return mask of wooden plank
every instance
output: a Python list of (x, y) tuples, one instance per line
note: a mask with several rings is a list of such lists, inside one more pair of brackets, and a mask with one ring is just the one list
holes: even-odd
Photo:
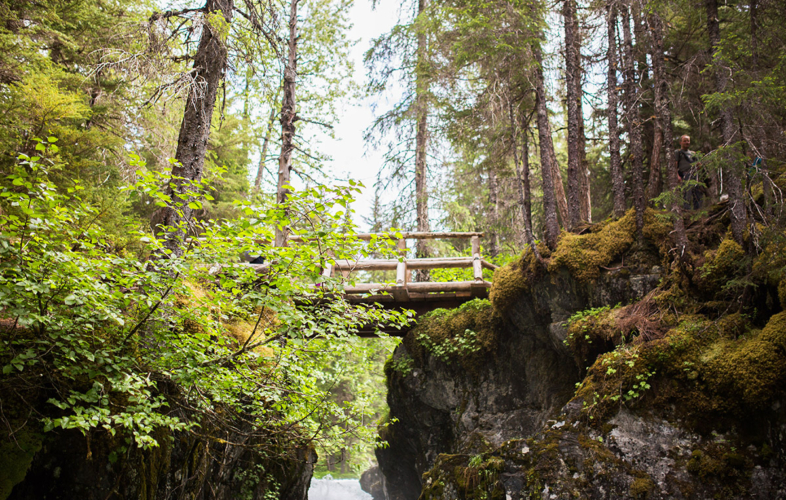
[[(470, 299), (474, 296), (468, 291), (433, 293), (413, 292), (409, 291), (408, 295), (410, 302), (437, 301), (442, 301), (456, 299)], [(387, 303), (396, 301), (395, 297), (391, 294), (380, 294), (363, 296), (356, 294), (349, 294), (344, 297), (348, 302), (355, 303), (373, 302), (378, 303)]]
[(481, 263), (482, 267), (488, 269), (493, 270), (491, 271), (495, 270), (500, 267), (483, 259), (481, 259)]
[(490, 282), (488, 288), (486, 285), (487, 282), (475, 280), (472, 284), (470, 292), (473, 297), (487, 297), (490, 286)]
[(406, 241), (403, 237), (397, 241), (397, 250), (398, 252), (402, 257), (406, 257), (407, 249), (406, 245)]
[[(410, 293), (417, 292), (423, 293), (432, 292), (449, 292), (472, 291), (473, 287), (490, 288), (491, 283), (486, 281), (460, 281), (456, 282), (412, 282), (407, 285), (407, 288)], [(396, 287), (388, 284), (380, 283), (365, 283), (343, 288), (346, 294), (368, 293), (373, 291), (382, 292), (390, 292)]]
[[(407, 259), (408, 269), (464, 268), (472, 267), (473, 258), (469, 257), (454, 257), (450, 258), (439, 258)], [(355, 271), (362, 270), (393, 270), (397, 269), (398, 263), (398, 259), (371, 259), (358, 261), (348, 260), (336, 260), (336, 270), (345, 270), (347, 269)]]
[(407, 278), (408, 272), (407, 261), (405, 260), (397, 263), (397, 271), (396, 286), (390, 291), (397, 302), (409, 302), (409, 296), (407, 288)]
[(479, 281), (483, 281), (481, 260), (479, 256), (474, 258), (472, 263), (473, 267), (473, 275), (474, 281), (478, 282)]

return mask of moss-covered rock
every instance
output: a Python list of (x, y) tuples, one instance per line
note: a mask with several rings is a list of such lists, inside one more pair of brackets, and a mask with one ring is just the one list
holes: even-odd
[(786, 309), (786, 277), (779, 282), (778, 287), (778, 295), (781, 308)]
[(588, 234), (578, 235), (570, 233), (562, 233), (557, 247), (552, 254), (548, 267), (549, 271), (553, 272), (560, 268), (567, 268), (576, 279), (585, 283), (594, 281), (599, 277), (602, 266), (607, 266), (631, 247), (635, 240), (635, 214), (631, 209), (619, 220), (607, 222), (601, 225), (593, 227), (593, 231)]
[(772, 316), (762, 331), (760, 338), (762, 340), (770, 343), (778, 348), (781, 352), (786, 353), (786, 311)]
[[(503, 319), (497, 334), (497, 347), (484, 362), (483, 375), (471, 383), (460, 382), (467, 370), (446, 377), (431, 363), (423, 373), (410, 375), (398, 388), (417, 393), (402, 396), (434, 409), (444, 398), (433, 381), (442, 377), (442, 389), (451, 392), (453, 435), (439, 443), (441, 450), (430, 444), (436, 432), (418, 434), (419, 473), (429, 464), (428, 453), (458, 450), (469, 432), (478, 432), (477, 421), (490, 418), (489, 406), (479, 411), (477, 400), (490, 401), (502, 394), (532, 394), (532, 387), (556, 375), (565, 366), (555, 362), (545, 376), (525, 365), (511, 369), (514, 335), (525, 335), (529, 344), (518, 358), (556, 353), (561, 362), (572, 354), (579, 366), (579, 381), (560, 413), (551, 413), (534, 434), (529, 428), (506, 434), (510, 439), (501, 445), (495, 435), (489, 436), (490, 448), (482, 448), (483, 456), (500, 456), (500, 485), (509, 498), (785, 498), (786, 482), (782, 437), (786, 424), (786, 314), (777, 309), (785, 294), (783, 236), (768, 234), (757, 242), (766, 249), (754, 258), (728, 236), (727, 206), (711, 207), (712, 219), (689, 222), (690, 254), (688, 259), (674, 263), (669, 222), (648, 209), (643, 243), (637, 242), (633, 214), (590, 227), (585, 235), (564, 234), (554, 252), (540, 263), (529, 252), (496, 273), (490, 302)], [(474, 471), (481, 462), (467, 454), (447, 456), (424, 475), (424, 498), (441, 499), (474, 498)], [(655, 283), (636, 295), (618, 283), (646, 277)], [(524, 421), (501, 416), (509, 422), (493, 428), (498, 436)], [(411, 417), (406, 427), (420, 426)], [(487, 499), (494, 491), (480, 489)], [(517, 388), (516, 372), (524, 382)], [(505, 374), (505, 387), (496, 379)]]
[[(406, 336), (404, 341), (408, 351), (417, 363), (423, 364), (427, 356), (432, 356), (447, 364), (453, 364), (476, 374), (484, 359), (493, 353), (497, 346), (497, 330), (500, 320), (489, 300), (476, 299), (465, 303), (453, 310), (437, 309), (420, 318), (416, 327)], [(402, 360), (394, 362), (400, 365)]]
[(742, 247), (730, 237), (726, 237), (717, 249), (705, 252), (705, 261), (700, 270), (700, 275), (698, 280), (700, 287), (704, 292), (712, 294), (716, 296), (721, 295), (725, 290), (728, 283), (740, 276), (744, 269), (746, 254)]
[[(541, 273), (542, 266), (538, 261), (534, 253), (527, 248), (518, 258), (507, 264), (496, 269), (493, 276), (491, 288), (489, 294), (489, 298), (495, 309), (499, 311), (507, 310), (523, 293), (529, 289), (529, 284), (533, 282)], [(549, 255), (548, 248), (541, 244), (539, 248), (542, 257)]]

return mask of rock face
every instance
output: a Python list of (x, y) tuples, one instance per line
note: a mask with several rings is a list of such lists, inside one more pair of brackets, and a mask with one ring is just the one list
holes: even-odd
[(75, 499), (92, 500), (118, 498), (148, 500), (189, 499), (199, 500), (268, 499), (270, 494), (281, 500), (307, 500), (310, 482), (317, 456), (313, 449), (297, 449), (287, 458), (265, 459), (250, 448), (212, 442), (197, 438), (189, 434), (176, 434), (172, 440), (165, 438), (159, 439), (160, 447), (145, 451), (122, 447), (123, 442), (113, 442), (107, 435), (93, 436), (89, 441), (77, 431), (48, 432), (41, 436), (40, 445), (23, 480), (14, 486), (8, 500), (71, 500)]
[(582, 235), (565, 234), (553, 253), (543, 246), (541, 262), (530, 252), (495, 272), (490, 302), (425, 316), (401, 344), (386, 368), (392, 422), (379, 431), (390, 447), (377, 450), (378, 463), (386, 476), (389, 496), (396, 500), (519, 499), (786, 499), (786, 311), (786, 297), (776, 285), (782, 276), (771, 277), (773, 259), (781, 259), (785, 249), (776, 246), (754, 258), (751, 266), (741, 265), (746, 251), (731, 239), (722, 239), (726, 227), (699, 223), (690, 230), (694, 252), (683, 261), (670, 262), (668, 228), (650, 216), (642, 232), (650, 244), (634, 245), (629, 215)]
[(387, 373), (389, 386), (388, 399), (392, 418), (398, 419), (380, 432), (390, 445), (376, 451), (379, 464), (387, 479), (388, 491), (392, 500), (415, 500), (421, 495), (422, 475), (434, 466), (440, 454), (477, 454), (495, 449), (510, 439), (532, 436), (542, 429), (550, 415), (555, 414), (572, 396), (581, 373), (564, 343), (567, 333), (564, 323), (575, 311), (610, 303), (625, 302), (642, 297), (658, 284), (658, 274), (631, 275), (619, 272), (607, 273), (593, 285), (582, 285), (566, 272), (558, 272), (532, 290), (523, 289), (505, 310), (493, 310), (495, 346), (470, 369), (457, 363), (445, 362), (445, 356), (432, 355), (418, 356), (412, 352), (418, 330), (414, 330), (396, 350)]
[(362, 490), (370, 494), (374, 500), (389, 500), (385, 479), (385, 478), (378, 466), (375, 466), (363, 472), (360, 479), (360, 485)]
[[(654, 415), (641, 415), (623, 408), (609, 421), (604, 430), (588, 431), (579, 420), (580, 407), (571, 402), (558, 417), (564, 420), (551, 421), (546, 430), (530, 439), (511, 440), (490, 454), (480, 456), (474, 465), (469, 455), (441, 455), (432, 469), (426, 475), (422, 499), (437, 500), (479, 498), (519, 500), (524, 499), (698, 499), (721, 498), (786, 499), (786, 478), (781, 459), (769, 446), (752, 444), (763, 438), (733, 431), (705, 436), (689, 430), (680, 422), (672, 422)], [(780, 435), (786, 431), (785, 419), (782, 414), (774, 419), (760, 419), (760, 425), (773, 424), (768, 430)]]

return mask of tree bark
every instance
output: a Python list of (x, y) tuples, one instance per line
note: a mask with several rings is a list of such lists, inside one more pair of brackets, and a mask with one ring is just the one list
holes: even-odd
[(552, 177), (554, 181), (554, 188), (559, 216), (564, 226), (566, 221), (568, 220), (568, 206), (564, 183), (554, 149), (552, 144), (551, 148), (548, 152), (551, 158), (551, 163)]
[(610, 163), (613, 191), (613, 208), (615, 216), (619, 218), (625, 214), (625, 188), (620, 153), (620, 144), (618, 120), (617, 61), (616, 29), (617, 19), (616, 7), (612, 4), (612, 0), (607, 0), (607, 12), (608, 44), (607, 49), (608, 67), (607, 82), (608, 106), (607, 113), (608, 117), (609, 137)]
[(274, 126), (276, 115), (276, 108), (278, 105), (279, 96), (281, 91), (281, 86), (279, 86), (274, 101), (271, 105), (270, 113), (267, 128), (263, 142), (258, 166), (254, 184), (254, 192), (257, 193), (260, 191), (263, 174), (265, 170), (265, 165), (267, 158), (267, 153)]
[(660, 127), (656, 124), (653, 131), (653, 144), (650, 159), (648, 184), (647, 185), (647, 200), (652, 200), (660, 195), (662, 188), (661, 165), (661, 154), (663, 147), (663, 133)]
[(557, 201), (555, 195), (554, 177), (553, 172), (556, 166), (554, 159), (555, 157), (547, 108), (542, 63), (542, 53), (537, 41), (533, 46), (533, 54), (537, 63), (534, 70), (534, 78), (536, 97), (536, 108), (540, 150), (543, 191), (544, 226), (544, 235), (547, 246), (552, 250), (556, 247), (559, 234), (559, 227), (557, 219)]
[[(283, 96), (280, 120), (282, 129), (281, 136), (281, 150), (279, 158), (279, 165), (276, 202), (280, 204), (287, 202), (290, 191), (288, 187), (291, 181), (292, 155), (294, 148), (294, 139), (296, 131), (296, 90), (297, 68), (297, 14), (298, 0), (290, 0), (289, 36), (288, 43), (287, 61), (284, 71)], [(286, 246), (288, 230), (282, 230), (277, 228), (275, 236), (275, 246), (279, 247)]]
[(493, 165), (490, 165), (488, 173), (488, 179), (489, 201), (490, 210), (489, 219), (490, 225), (489, 236), (489, 253), (491, 257), (496, 257), (499, 253), (499, 233), (498, 235), (499, 220), (498, 179), (496, 171)]
[[(747, 223), (747, 216), (741, 181), (732, 155), (725, 155), (723, 172), (729, 196), (732, 235), (736, 242), (742, 246), (744, 242), (744, 234)], [(717, 0), (706, 0), (708, 34), (712, 49), (713, 63), (717, 66), (714, 73), (716, 92), (721, 93), (725, 92), (729, 81), (730, 70), (724, 61), (723, 56), (720, 52), (720, 29), (718, 14)], [(724, 105), (720, 113), (722, 131), (723, 147), (731, 147), (735, 140), (736, 129), (733, 121), (732, 110), (729, 105)]]
[[(663, 24), (659, 16), (655, 11), (648, 15), (647, 20), (651, 37), (651, 54), (656, 92), (656, 114), (659, 125), (664, 134), (666, 146), (666, 160), (668, 167), (668, 181), (670, 190), (675, 193), (679, 188), (679, 180), (676, 159), (674, 155), (674, 150), (671, 144), (673, 135), (671, 116), (668, 100), (668, 84), (665, 73), (663, 42)], [(676, 236), (677, 250), (677, 255), (680, 260), (684, 258), (687, 247), (687, 238), (684, 225), (681, 202), (675, 201), (672, 205), (671, 210), (674, 214), (674, 231)]]
[(579, 121), (584, 119), (579, 114), (578, 100), (580, 99), (581, 87), (581, 80), (577, 38), (576, 4), (574, 0), (564, 0), (563, 11), (565, 35), (566, 103), (567, 107), (568, 153), (568, 219), (565, 224), (570, 231), (579, 225), (582, 220), (582, 179), (584, 175), (581, 164), (580, 143), (581, 139)]
[[(427, 124), (428, 120), (428, 79), (426, 73), (426, 65), (427, 35), (422, 27), (417, 28), (417, 53), (415, 110), (416, 114), (415, 184), (417, 231), (422, 232), (428, 232), (430, 227), (428, 213), (427, 166), (426, 160), (427, 156), (428, 136)], [(416, 254), (418, 258), (426, 258), (429, 254), (426, 240), (418, 240), (416, 246)], [(427, 6), (427, 0), (418, 0), (418, 18), (423, 14)], [(428, 281), (428, 271), (416, 272), (416, 281)]]
[(759, 25), (758, 16), (758, 0), (750, 0), (749, 4), (750, 20), (751, 42), (751, 65), (754, 70), (758, 68), (758, 57), (759, 53), (758, 32)]
[(516, 172), (517, 184), (524, 227), (525, 242), (529, 245), (539, 262), (542, 258), (536, 246), (532, 228), (531, 203), (531, 192), (529, 174), (528, 124), (526, 124), (524, 130), (523, 147), (521, 161), (519, 161), (517, 149), (518, 135), (519, 126), (513, 112), (512, 103), (509, 103), (509, 111), (511, 126), (512, 145), (514, 158), (514, 165)]
[(624, 47), (623, 56), (625, 87), (624, 97), (625, 101), (625, 116), (630, 144), (629, 148), (633, 187), (632, 192), (636, 218), (637, 236), (641, 242), (643, 237), (642, 231), (644, 223), (644, 204), (642, 175), (643, 167), (642, 127), (637, 99), (637, 86), (635, 80), (634, 56), (630, 24), (630, 12), (626, 6), (623, 11), (623, 39)]
[(579, 135), (580, 139), (579, 146), (579, 156), (581, 188), (581, 209), (580, 216), (582, 221), (592, 223), (591, 184), (591, 179), (588, 161), (586, 158), (586, 138), (583, 117), (583, 107), (582, 96), (580, 93), (578, 101), (578, 115), (583, 118), (579, 122)]
[[(219, 86), (224, 76), (227, 65), (227, 48), (219, 33), (225, 27), (215, 27), (205, 22), (194, 59), (193, 70), (193, 82), (190, 88), (179, 133), (175, 157), (177, 161), (172, 168), (172, 178), (166, 191), (174, 203), (181, 206), (167, 206), (155, 212), (151, 219), (151, 225), (156, 234), (164, 233), (164, 246), (172, 257), (180, 257), (183, 253), (182, 245), (193, 215), (193, 209), (187, 205), (193, 200), (187, 193), (191, 190), (192, 182), (201, 180), (208, 143), (213, 112)], [(209, 14), (221, 13), (227, 24), (231, 23), (234, 4), (233, 0), (208, 0), (205, 6), (206, 22)], [(176, 229), (163, 232), (163, 225)]]

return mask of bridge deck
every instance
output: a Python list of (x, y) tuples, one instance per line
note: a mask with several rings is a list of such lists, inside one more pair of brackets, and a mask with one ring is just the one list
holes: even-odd
[[(491, 283), (483, 279), (482, 272), (484, 268), (493, 270), (498, 267), (481, 258), (479, 238), (483, 233), (437, 233), (441, 237), (462, 237), (471, 238), (472, 257), (402, 259), (377, 259), (361, 261), (336, 261), (333, 266), (328, 266), (324, 271), (324, 276), (331, 276), (336, 272), (341, 272), (346, 276), (355, 271), (373, 271), (396, 270), (396, 283), (359, 283), (344, 287), (345, 297), (351, 303), (376, 303), (388, 309), (406, 309), (415, 311), (417, 316), (438, 308), (454, 308), (472, 299), (487, 297)], [(473, 280), (449, 282), (410, 282), (410, 270), (441, 269), (446, 268), (473, 268)], [(359, 336), (373, 336), (378, 329), (371, 325), (359, 332)], [(390, 328), (381, 328), (390, 335), (401, 336), (406, 335), (406, 330)], [(436, 233), (410, 233), (409, 238), (428, 237)], [(403, 255), (406, 250), (403, 237), (399, 242), (399, 250)]]
[[(491, 283), (483, 279), (483, 269), (495, 270), (497, 266), (481, 258), (480, 251), (480, 238), (484, 233), (412, 233), (398, 233), (398, 250), (401, 257), (397, 259), (338, 260), (325, 266), (322, 275), (329, 278), (340, 272), (345, 278), (358, 271), (396, 271), (396, 280), (392, 283), (356, 283), (345, 286), (343, 290), (345, 299), (352, 303), (375, 303), (387, 309), (413, 310), (418, 315), (440, 308), (455, 308), (470, 300), (487, 297)], [(471, 257), (422, 258), (406, 259), (406, 239), (436, 239), (438, 238), (464, 238), (471, 239)], [(441, 282), (410, 282), (410, 275), (413, 270), (448, 269), (452, 268), (472, 268), (473, 279), (465, 281)], [(358, 332), (358, 336), (374, 336), (375, 332), (380, 330), (394, 336), (403, 336), (407, 331), (390, 328), (380, 328), (370, 325)], [(375, 238), (392, 238), (388, 233), (354, 235), (360, 239), (369, 240)], [(270, 267), (266, 264), (239, 264), (252, 266), (256, 272), (263, 273)], [(289, 241), (298, 242), (303, 240), (296, 236), (290, 236)]]

